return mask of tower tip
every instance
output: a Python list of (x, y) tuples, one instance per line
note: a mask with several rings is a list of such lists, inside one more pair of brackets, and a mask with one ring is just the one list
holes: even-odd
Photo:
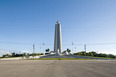
[(58, 20), (56, 23), (60, 23)]

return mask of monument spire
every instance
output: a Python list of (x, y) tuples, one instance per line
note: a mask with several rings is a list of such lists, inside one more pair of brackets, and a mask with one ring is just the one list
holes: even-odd
[(57, 55), (62, 53), (62, 42), (61, 29), (61, 25), (59, 21), (57, 21), (55, 25), (55, 32), (54, 45), (54, 51), (56, 54)]

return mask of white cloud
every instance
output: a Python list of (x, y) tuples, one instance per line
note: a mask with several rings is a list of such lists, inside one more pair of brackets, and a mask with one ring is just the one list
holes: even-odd
[(33, 53), (30, 51), (26, 50), (22, 50), (19, 52), (24, 53), (24, 52), (27, 53)]

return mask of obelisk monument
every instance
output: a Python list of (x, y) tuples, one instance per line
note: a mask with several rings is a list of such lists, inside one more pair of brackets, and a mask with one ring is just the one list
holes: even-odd
[(55, 32), (54, 45), (54, 51), (56, 55), (58, 55), (62, 53), (62, 40), (61, 29), (61, 25), (59, 21), (57, 21), (55, 25)]

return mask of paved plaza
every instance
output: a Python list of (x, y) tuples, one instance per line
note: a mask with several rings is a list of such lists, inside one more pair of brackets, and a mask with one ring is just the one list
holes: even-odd
[(6, 60), (1, 60), (0, 63), (0, 77), (116, 77), (116, 60), (10, 60), (4, 61)]

